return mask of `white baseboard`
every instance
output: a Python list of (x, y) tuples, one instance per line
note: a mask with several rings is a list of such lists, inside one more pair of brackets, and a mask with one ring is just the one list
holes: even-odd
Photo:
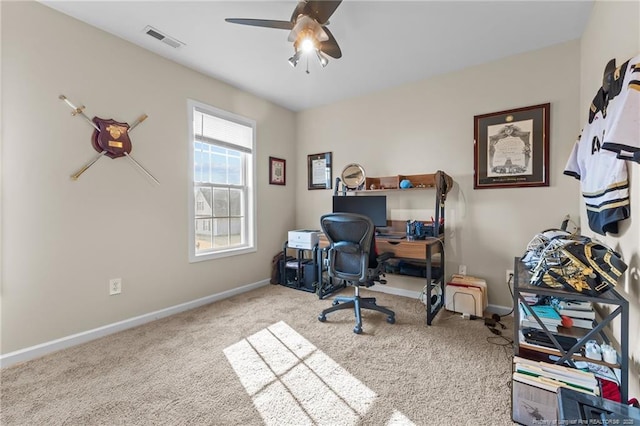
[(0, 356), (0, 368), (6, 367), (40, 357), (50, 353), (91, 341), (102, 337), (156, 320), (205, 305), (237, 295), (269, 284), (270, 280), (266, 279), (261, 281), (236, 288), (170, 307), (86, 331), (12, 352)]
[(495, 305), (489, 304), (486, 311), (491, 313), (495, 313), (501, 316), (503, 316), (511, 312), (512, 308), (504, 306), (499, 305)]
[(367, 289), (373, 291), (374, 291), (406, 297), (414, 299), (419, 299), (421, 292), (392, 287), (385, 285), (376, 285)]

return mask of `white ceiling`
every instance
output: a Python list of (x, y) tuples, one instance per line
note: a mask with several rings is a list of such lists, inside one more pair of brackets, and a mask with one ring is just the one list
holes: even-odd
[[(342, 49), (342, 59), (330, 59), (329, 65), (323, 70), (314, 57), (308, 61), (309, 74), (305, 73), (306, 61), (301, 60), (297, 68), (291, 67), (287, 60), (293, 53), (292, 43), (287, 42), (288, 31), (225, 23), (225, 17), (289, 20), (297, 1), (235, 1), (42, 1), (46, 5), (179, 63), (295, 111), (303, 110), (479, 64), (516, 54), (579, 38), (585, 26), (594, 1), (370, 1), (344, 0), (331, 18), (328, 26)], [(149, 24), (165, 34), (186, 44), (176, 50), (147, 35), (143, 30)]]

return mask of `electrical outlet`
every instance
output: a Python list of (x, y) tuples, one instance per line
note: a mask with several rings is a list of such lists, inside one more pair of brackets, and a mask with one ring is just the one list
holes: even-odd
[(513, 283), (513, 277), (514, 271), (512, 270), (506, 270), (506, 276), (505, 274), (506, 283), (509, 284)]
[(466, 275), (467, 271), (467, 269), (466, 265), (461, 265), (463, 264), (459, 265), (459, 274), (464, 275)]
[(121, 293), (122, 289), (122, 279), (120, 278), (109, 279), (109, 294), (112, 295), (116, 295)]

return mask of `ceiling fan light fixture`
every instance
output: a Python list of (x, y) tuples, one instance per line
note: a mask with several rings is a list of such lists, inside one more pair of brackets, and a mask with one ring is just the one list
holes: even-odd
[[(343, 0), (299, 0), (297, 5), (288, 21), (265, 19), (237, 18), (226, 18), (225, 22), (244, 25), (285, 30), (289, 30), (288, 41), (293, 43), (294, 55), (289, 58), (289, 63), (295, 68), (301, 57), (307, 55), (311, 55), (314, 50), (322, 68), (328, 64), (328, 56), (338, 59), (342, 57), (342, 53), (335, 38), (326, 26), (329, 24), (329, 19)], [(307, 56), (307, 74), (308, 72), (308, 56)]]
[(323, 68), (327, 66), (329, 61), (326, 55), (323, 54), (320, 50), (316, 50), (316, 54), (320, 63), (320, 64)]
[(315, 33), (312, 29), (308, 28), (299, 32), (295, 40), (294, 45), (295, 52), (302, 51), (306, 53), (311, 51), (319, 49), (319, 41)]
[(300, 50), (301, 50), (305, 52), (310, 52), (315, 49), (315, 44), (314, 40), (310, 37), (306, 37), (301, 40), (300, 45)]
[(290, 63), (292, 67), (296, 67), (300, 59), (303, 52), (301, 51), (303, 50), (298, 50), (293, 56), (289, 58), (288, 62)]

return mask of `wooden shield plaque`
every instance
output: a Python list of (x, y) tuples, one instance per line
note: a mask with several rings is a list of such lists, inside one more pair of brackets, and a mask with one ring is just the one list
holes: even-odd
[(101, 131), (95, 130), (92, 136), (92, 145), (97, 152), (107, 151), (105, 155), (111, 158), (116, 158), (121, 157), (131, 152), (132, 147), (128, 132), (130, 126), (126, 123), (121, 123), (111, 119), (101, 119), (95, 116), (92, 120), (98, 127)]

